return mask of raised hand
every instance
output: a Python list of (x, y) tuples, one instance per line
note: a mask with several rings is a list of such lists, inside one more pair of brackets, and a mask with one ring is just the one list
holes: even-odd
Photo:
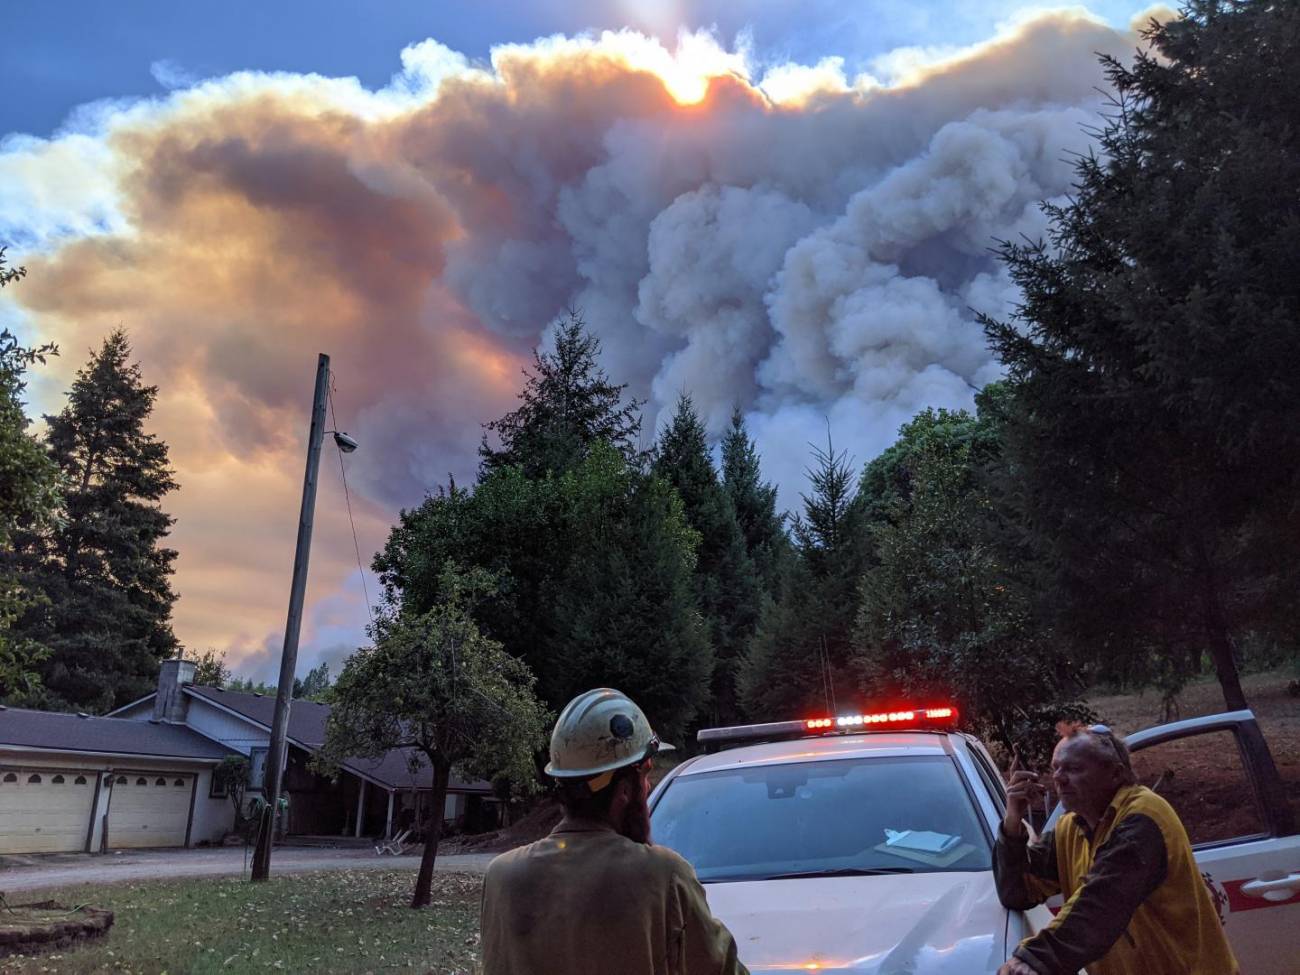
[(1007, 807), (1002, 827), (1008, 836), (1020, 836), (1023, 832), (1023, 822), (1028, 813), (1031, 803), (1039, 800), (1046, 794), (1039, 773), (1023, 769), (1019, 752), (1014, 749), (1012, 763), (1008, 771), (1007, 796)]

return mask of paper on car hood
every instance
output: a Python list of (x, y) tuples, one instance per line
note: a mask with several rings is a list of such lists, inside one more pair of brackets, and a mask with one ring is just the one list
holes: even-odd
[(978, 975), (995, 972), (1006, 959), (1006, 912), (998, 900), (990, 871), (888, 875), (873, 877), (810, 878), (709, 884), (705, 887), (713, 913), (725, 922), (737, 940), (740, 958), (754, 974), (783, 972), (852, 973), (856, 975)]

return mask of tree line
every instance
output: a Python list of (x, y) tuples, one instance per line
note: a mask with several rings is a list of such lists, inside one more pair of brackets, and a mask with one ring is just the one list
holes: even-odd
[[(1245, 706), (1239, 671), (1248, 656), (1277, 660), (1294, 654), (1300, 543), (1299, 279), (1291, 265), (1300, 236), (1300, 173), (1295, 100), (1300, 44), (1298, 5), (1197, 0), (1177, 20), (1152, 25), (1133, 64), (1105, 61), (1114, 102), (1095, 134), (1098, 150), (1077, 160), (1075, 194), (1048, 208), (1049, 238), (997, 245), (1023, 300), (1009, 317), (981, 321), (1006, 378), (981, 390), (971, 411), (924, 410), (901, 429), (894, 445), (861, 468), (828, 440), (810, 447), (807, 491), (784, 513), (740, 412), (715, 446), (687, 393), (647, 447), (638, 403), (599, 367), (599, 344), (576, 315), (555, 329), (553, 349), (537, 353), (514, 411), (486, 426), (475, 483), (444, 485), (399, 518), (376, 562), (386, 606), (355, 666), (437, 637), (517, 661), (506, 668), (550, 711), (587, 687), (610, 683), (637, 697), (666, 735), (684, 742), (697, 726), (842, 711), (882, 701), (954, 699), (970, 728), (1010, 745), (1061, 717), (1087, 717), (1080, 696), (1096, 682), (1160, 687), (1168, 696), (1208, 666), (1222, 685), (1226, 707)], [(27, 433), (20, 405), (23, 371), (41, 350), (2, 348), (5, 456), (34, 458), (6, 466), (0, 650), (6, 696), (104, 707), (148, 690), (158, 658), (174, 653), (162, 495), (174, 487), (164, 448), (138, 427), (156, 392), (142, 383), (118, 334), (88, 364), (40, 443)], [(418, 653), (409, 665), (461, 667), (461, 657)], [(364, 682), (347, 664), (339, 685), (360, 688)]]

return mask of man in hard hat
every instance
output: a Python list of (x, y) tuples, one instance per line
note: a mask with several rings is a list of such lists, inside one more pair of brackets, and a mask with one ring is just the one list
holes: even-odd
[(548, 837), (495, 858), (488, 868), (484, 884), (481, 917), (483, 973), (491, 975), (747, 975), (730, 932), (711, 914), (704, 892), (690, 864), (673, 851), (650, 844), (648, 773), (660, 744), (641, 709), (620, 692), (603, 687), (579, 695), (563, 709), (552, 735), (546, 773), (555, 779), (565, 816)]

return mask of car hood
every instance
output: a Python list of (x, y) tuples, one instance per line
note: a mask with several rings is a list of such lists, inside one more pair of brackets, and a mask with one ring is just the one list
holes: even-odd
[(991, 871), (711, 883), (705, 888), (714, 914), (724, 921), (737, 940), (740, 958), (754, 974), (798, 971), (868, 975), (976, 975), (995, 972), (1006, 959), (1006, 911), (998, 901)]

